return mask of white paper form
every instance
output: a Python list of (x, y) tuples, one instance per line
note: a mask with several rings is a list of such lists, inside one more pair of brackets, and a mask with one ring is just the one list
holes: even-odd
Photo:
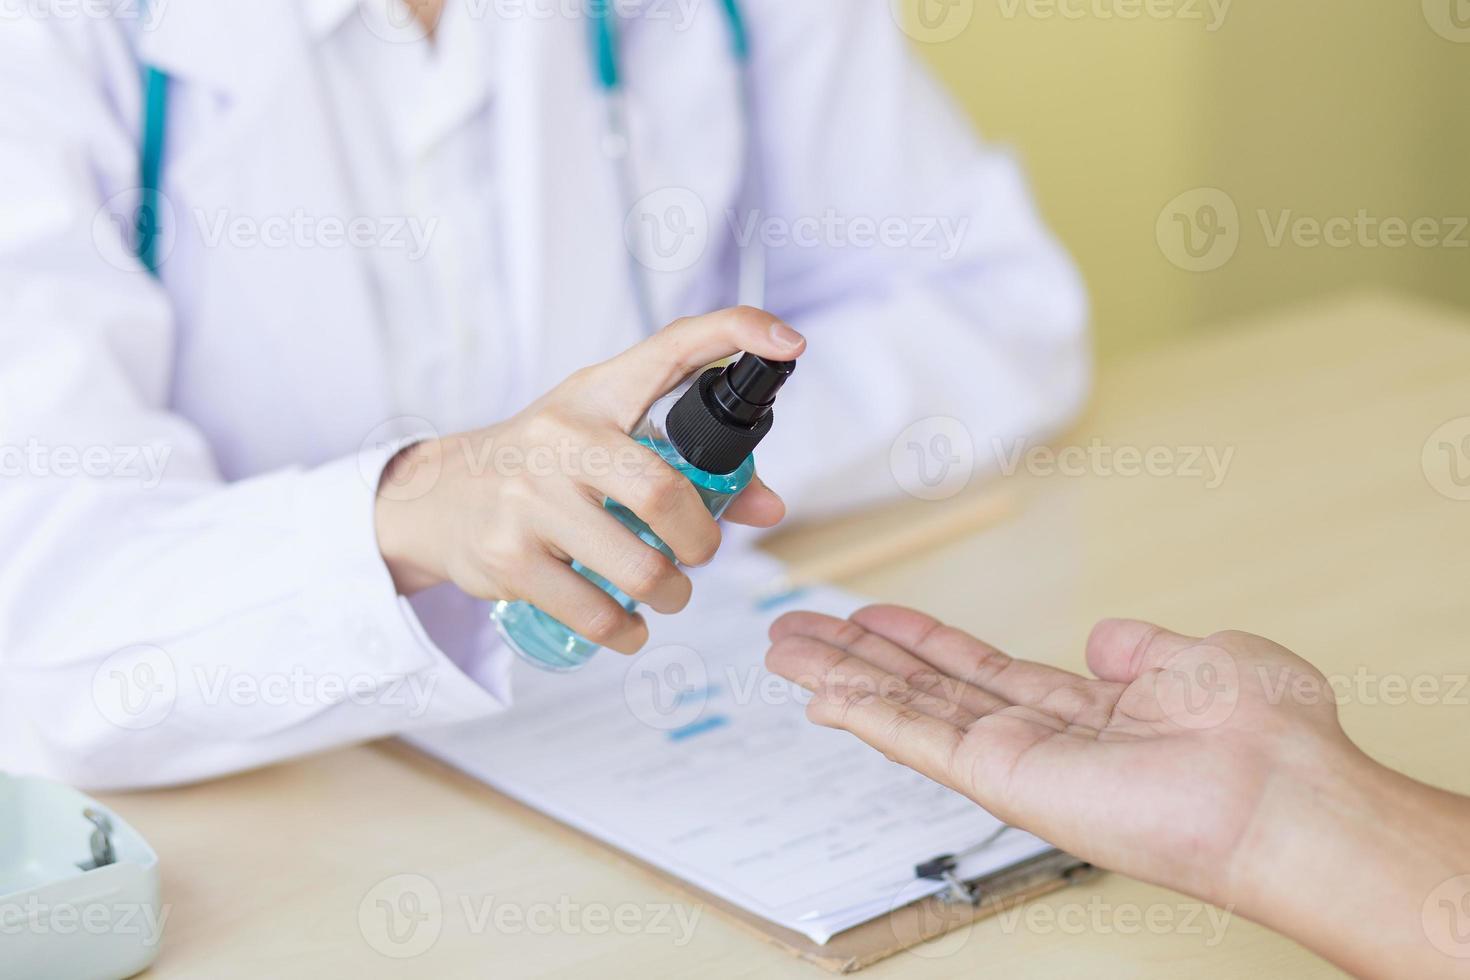
[[(758, 612), (748, 598), (752, 565), (747, 561), (722, 581), (703, 575), (695, 588), (702, 600), (677, 617), (650, 616), (653, 638), (644, 653), (631, 659), (603, 651), (582, 672), (557, 676), (526, 667), (515, 675), (515, 707), (493, 720), (412, 737), (412, 743), (506, 794), (774, 923), (825, 944), (834, 934), (941, 890), (940, 883), (914, 880), (915, 864), (980, 844), (1001, 824), (968, 800), (887, 759), (845, 733), (818, 728), (804, 718), (805, 693), (763, 669), (767, 625), (787, 607), (844, 615), (864, 604), (855, 596), (832, 589), (811, 590), (781, 608)], [(1012, 830), (983, 852), (962, 861), (961, 875), (976, 878), (1050, 850), (1044, 842)]]

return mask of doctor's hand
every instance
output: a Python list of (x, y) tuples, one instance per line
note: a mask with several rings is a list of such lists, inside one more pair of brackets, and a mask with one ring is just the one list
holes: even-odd
[[(518, 415), (490, 428), (418, 444), (399, 453), (383, 473), (376, 506), (378, 546), (401, 593), (409, 594), (449, 581), (476, 598), (529, 601), (592, 642), (626, 653), (636, 652), (647, 640), (646, 624), (569, 567), (574, 559), (606, 578), (628, 595), (662, 613), (678, 612), (690, 600), (691, 582), (675, 563), (628, 531), (602, 505), (610, 497), (641, 517), (685, 565), (703, 565), (714, 557), (722, 535), (692, 484), (652, 451), (628, 436), (652, 403), (708, 364), (742, 351), (787, 362), (804, 352), (804, 338), (772, 315), (752, 308), (738, 308), (678, 321), (614, 359), (576, 373)], [(728, 509), (726, 519), (751, 526), (771, 527), (785, 515), (784, 503), (757, 479)]]
[(807, 715), (819, 724), (848, 731), (888, 756), (967, 796), (1000, 818), (1092, 863), (1227, 906), (1293, 936), (1348, 969), (1365, 975), (1449, 976), (1456, 964), (1455, 931), (1436, 933), (1444, 920), (1434, 896), (1470, 917), (1470, 800), (1420, 784), (1375, 763), (1353, 745), (1338, 723), (1336, 698), (1326, 678), (1308, 663), (1270, 640), (1232, 631), (1196, 639), (1135, 621), (1103, 621), (1088, 639), (1087, 662), (1097, 679), (1010, 657), (978, 639), (912, 610), (880, 605), (841, 620), (812, 613), (789, 613), (772, 626), (768, 667), (814, 693)]

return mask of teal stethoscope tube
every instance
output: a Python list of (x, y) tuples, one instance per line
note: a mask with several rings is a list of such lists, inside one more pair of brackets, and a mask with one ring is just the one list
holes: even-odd
[[(625, 107), (625, 90), (618, 35), (618, 19), (613, 7), (617, 0), (588, 0), (589, 50), (593, 72), (606, 104), (604, 151), (615, 168), (625, 214), (633, 213), (638, 185), (630, 157), (631, 140)], [(757, 144), (751, 76), (749, 37), (739, 0), (719, 0), (729, 25), (731, 53), (740, 71), (740, 107), (746, 135), (744, 178), (740, 196), (744, 208), (763, 198), (762, 163)], [(760, 308), (766, 305), (766, 256), (763, 246), (754, 240), (738, 243), (739, 267), (735, 301)], [(647, 329), (656, 330), (663, 322), (656, 312), (649, 272), (631, 246), (628, 251), (629, 276), (639, 313)]]
[(162, 167), (165, 145), (170, 81), (168, 76), (157, 68), (149, 67), (144, 70), (144, 120), (139, 170), (140, 202), (135, 218), (137, 256), (152, 276), (158, 276), (157, 246), (161, 227), (159, 204)]
[[(591, 0), (589, 11), (589, 29), (591, 33), (591, 53), (596, 75), (602, 88), (610, 93), (622, 89), (622, 71), (616, 32), (616, 13), (611, 9), (615, 0)], [(749, 61), (749, 42), (743, 15), (738, 0), (720, 0), (731, 29), (732, 54), (743, 68)]]

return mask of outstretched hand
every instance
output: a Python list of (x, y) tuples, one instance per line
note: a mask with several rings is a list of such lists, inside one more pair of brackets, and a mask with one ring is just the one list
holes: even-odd
[[(1256, 636), (1231, 631), (1200, 640), (1135, 621), (1104, 620), (1089, 637), (1086, 660), (1097, 679), (1007, 656), (992, 646), (917, 611), (878, 605), (843, 620), (812, 613), (790, 613), (773, 624), (768, 666), (815, 693), (807, 714), (820, 724), (849, 731), (888, 756), (970, 797), (995, 815), (1089, 861), (1219, 902), (1238, 895), (1237, 869), (1255, 864), (1242, 856), (1262, 843), (1253, 828), (1287, 782), (1298, 784), (1301, 771), (1329, 765), (1353, 749), (1337, 722), (1336, 706), (1319, 671), (1281, 646)], [(1299, 697), (1313, 688), (1324, 697)]]

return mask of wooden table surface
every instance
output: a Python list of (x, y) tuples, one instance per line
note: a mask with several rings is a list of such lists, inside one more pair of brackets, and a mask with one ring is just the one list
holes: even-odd
[[(1103, 366), (1094, 406), (1075, 432), (1057, 443), (1086, 449), (1093, 461), (1062, 474), (1035, 460), (1012, 480), (1023, 507), (1009, 523), (896, 567), (842, 583), (872, 596), (917, 605), (1025, 656), (1079, 670), (1088, 627), (1105, 615), (1134, 615), (1200, 634), (1227, 627), (1262, 633), (1293, 647), (1338, 680), (1346, 728), (1374, 756), (1423, 780), (1470, 793), (1470, 598), (1470, 440), (1470, 322), (1459, 316), (1395, 297), (1362, 296), (1291, 311)], [(183, 790), (106, 797), (161, 853), (169, 918), (161, 957), (148, 977), (376, 976), (821, 977), (822, 972), (767, 946), (606, 850), (392, 751), (369, 745)], [(870, 978), (1067, 976), (1136, 977), (1335, 976), (1330, 967), (1285, 939), (1161, 889), (1111, 874), (866, 970)], [(411, 958), (394, 958), (368, 915), (384, 879), (423, 875), (443, 898), (433, 947)], [(774, 547), (784, 557), (810, 554), (944, 504), (918, 503), (788, 536)], [(1156, 449), (1157, 475), (1131, 476), (1103, 459), (1102, 450)], [(1211, 480), (1208, 451), (1229, 467)], [(502, 903), (521, 913), (493, 924)]]

